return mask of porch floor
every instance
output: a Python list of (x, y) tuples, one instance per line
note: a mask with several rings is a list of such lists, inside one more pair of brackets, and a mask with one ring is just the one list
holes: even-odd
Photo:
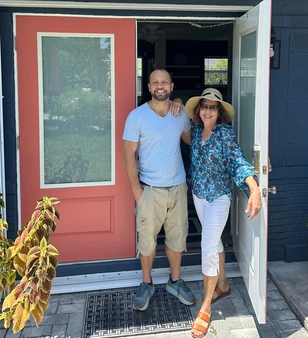
[[(307, 287), (308, 273), (308, 262), (291, 263), (277, 262), (270, 262), (269, 267), (267, 302), (267, 324), (261, 325), (257, 322), (244, 282), (242, 278), (228, 278), (232, 291), (231, 295), (212, 305), (212, 320), (210, 330), (205, 338), (252, 338), (256, 337), (271, 338), (278, 337), (307, 338), (308, 302), (308, 291)], [(100, 316), (92, 320), (93, 328), (91, 334), (87, 328), (89, 317), (87, 310), (91, 304), (88, 300), (94, 292), (83, 292), (79, 293), (56, 295), (51, 296), (50, 303), (40, 327), (36, 327), (32, 318), (21, 332), (13, 335), (12, 330), (0, 327), (0, 338), (40, 338), (44, 337), (55, 338), (70, 338), (113, 337), (100, 329), (106, 325), (102, 322), (99, 327), (95, 327), (95, 322), (101, 320)], [(160, 331), (145, 331), (141, 324), (136, 329), (136, 333), (130, 332), (126, 334), (119, 332), (115, 335), (112, 331), (114, 337), (163, 338), (191, 338), (189, 326), (186, 322), (187, 327), (178, 330), (170, 329), (166, 326)], [(185, 311), (179, 309), (177, 300), (174, 299), (166, 305), (166, 311), (181, 314), (186, 313), (185, 320), (190, 321), (190, 313), (191, 319), (195, 317), (200, 307), (203, 291), (203, 284), (200, 280), (188, 283), (197, 298), (197, 304), (190, 307), (184, 307)], [(155, 314), (155, 302), (152, 301), (148, 309), (148, 316), (152, 321)], [(164, 285), (156, 285), (161, 297), (163, 303), (165, 295), (163, 290)], [(103, 290), (95, 294), (105, 294), (114, 290)], [(126, 294), (133, 289), (123, 289)], [(106, 306), (111, 306), (107, 299)], [(119, 321), (119, 327), (123, 324)], [(173, 328), (177, 324), (173, 323)]]

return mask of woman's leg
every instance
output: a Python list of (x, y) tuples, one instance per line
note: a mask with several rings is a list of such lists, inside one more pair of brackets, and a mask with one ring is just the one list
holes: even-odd
[[(218, 276), (221, 268), (220, 263), (220, 253), (222, 246), (220, 238), (227, 220), (230, 206), (230, 199), (225, 195), (217, 199), (213, 202), (209, 203), (205, 200), (199, 199), (195, 196), (193, 196), (196, 210), (202, 225), (202, 238), (201, 242), (202, 258), (202, 269), (204, 284), (204, 298), (200, 310), (200, 312), (207, 314), (210, 318), (211, 314), (211, 304), (214, 293), (214, 291), (218, 281)], [(198, 324), (204, 327), (208, 325), (201, 318), (196, 318), (193, 324)], [(192, 328), (192, 334), (197, 337), (204, 335), (204, 332)], [(223, 266), (222, 274), (225, 274), (225, 270)]]
[[(225, 252), (223, 251), (219, 253), (219, 272), (217, 284), (218, 288), (224, 293), (231, 289), (230, 288), (227, 280), (225, 266)], [(214, 290), (213, 301), (219, 296), (217, 292), (215, 291)]]

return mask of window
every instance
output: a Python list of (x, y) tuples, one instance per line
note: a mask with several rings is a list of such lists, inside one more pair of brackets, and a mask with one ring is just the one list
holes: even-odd
[(114, 101), (113, 78), (114, 70), (113, 35), (91, 34), (40, 33), (39, 50), (40, 66), (39, 75), (41, 90), (40, 98), (41, 174), (41, 186), (45, 188), (59, 186), (63, 187), (101, 185), (111, 184), (114, 174), (114, 155), (113, 139)]
[(228, 59), (206, 58), (204, 60), (204, 85), (206, 86), (210, 85), (215, 86), (220, 86), (227, 85), (228, 83)]

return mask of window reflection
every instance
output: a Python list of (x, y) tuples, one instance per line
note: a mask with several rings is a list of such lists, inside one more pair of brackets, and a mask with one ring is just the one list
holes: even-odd
[(112, 181), (112, 144), (111, 125), (112, 121), (111, 102), (112, 89), (111, 66), (112, 59), (111, 50), (111, 37), (78, 37), (56, 36), (42, 36), (43, 107), (41, 114), (43, 133), (43, 158), (44, 184), (49, 185), (60, 184), (95, 183)]

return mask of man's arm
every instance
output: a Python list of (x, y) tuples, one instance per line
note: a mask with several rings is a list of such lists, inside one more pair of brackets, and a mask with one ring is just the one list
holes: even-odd
[(136, 153), (138, 146), (138, 142), (133, 142), (124, 140), (124, 162), (128, 178), (130, 182), (132, 189), (136, 202), (138, 201), (141, 196), (143, 192), (143, 190), (140, 184), (138, 174), (138, 168), (136, 160)]
[(181, 138), (183, 141), (184, 142), (189, 145), (191, 144), (191, 128), (189, 131), (185, 132), (182, 133)]

